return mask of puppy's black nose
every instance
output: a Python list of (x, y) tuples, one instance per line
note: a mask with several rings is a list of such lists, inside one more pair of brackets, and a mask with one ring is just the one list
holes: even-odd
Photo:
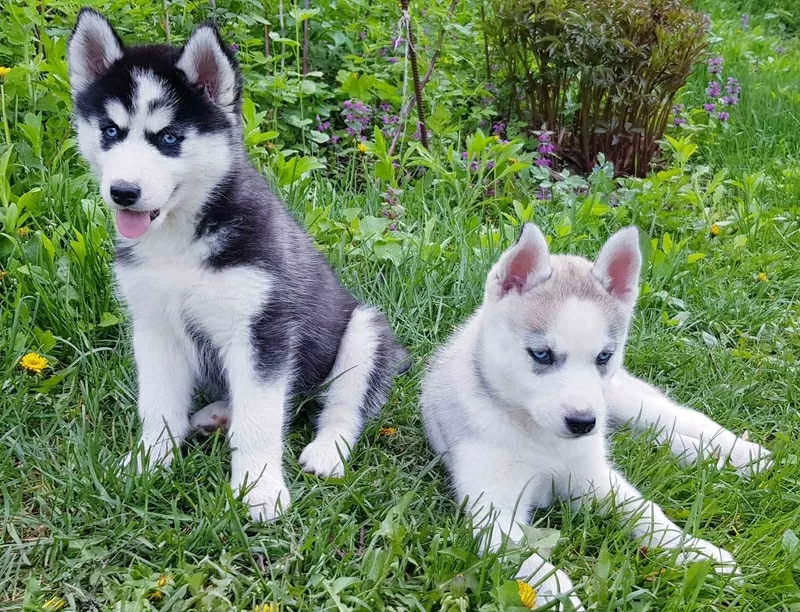
[(578, 435), (585, 435), (591, 432), (594, 428), (596, 424), (596, 420), (595, 417), (581, 416), (575, 416), (573, 417), (566, 417), (565, 419), (568, 430), (572, 433)]
[(137, 202), (141, 193), (141, 189), (135, 185), (123, 183), (110, 186), (110, 196), (115, 203), (121, 206), (132, 206)]

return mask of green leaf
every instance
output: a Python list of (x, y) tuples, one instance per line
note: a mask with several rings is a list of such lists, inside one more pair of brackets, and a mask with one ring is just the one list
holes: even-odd
[(695, 252), (687, 255), (687, 260), (688, 264), (693, 264), (702, 259), (706, 257), (706, 253), (700, 252)]
[(529, 546), (537, 551), (539, 555), (546, 559), (549, 558), (551, 551), (558, 543), (561, 536), (560, 531), (554, 529), (544, 528), (538, 528), (528, 525), (520, 525), (527, 539)]
[(360, 220), (359, 227), (362, 239), (372, 239), (380, 237), (389, 225), (390, 221), (385, 218), (380, 218), (372, 216), (368, 216)]
[(665, 254), (669, 254), (672, 250), (673, 246), (673, 242), (670, 235), (667, 231), (662, 238), (662, 249)]
[(373, 246), (375, 254), (379, 259), (388, 260), (398, 267), (403, 263), (403, 249), (401, 244), (395, 241), (378, 240)]
[(315, 8), (311, 9), (302, 9), (298, 7), (294, 7), (289, 11), (289, 15), (295, 19), (296, 21), (301, 22), (319, 14), (320, 10)]
[(116, 325), (119, 323), (119, 318), (111, 313), (105, 312), (101, 315), (101, 319), (97, 327), (108, 327)]
[(44, 193), (40, 188), (36, 187), (23, 194), (17, 201), (17, 205), (19, 208), (20, 212), (27, 210), (36, 211)]

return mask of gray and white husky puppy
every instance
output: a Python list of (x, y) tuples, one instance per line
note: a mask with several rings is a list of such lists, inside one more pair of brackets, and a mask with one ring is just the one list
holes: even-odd
[[(579, 505), (587, 500), (610, 498), (644, 546), (675, 550), (680, 563), (710, 557), (720, 572), (736, 572), (735, 561), (728, 552), (708, 542), (685, 534), (655, 503), (646, 500), (610, 465), (606, 439), (610, 424), (632, 423), (636, 428), (656, 428), (658, 438), (685, 462), (696, 461), (699, 456), (717, 456), (721, 466), (729, 461), (742, 472), (769, 466), (768, 450), (744, 440), (698, 412), (675, 404), (653, 387), (624, 371), (622, 362), (629, 325), (638, 293), (638, 280), (641, 264), (638, 231), (631, 226), (611, 236), (593, 264), (578, 256), (550, 255), (546, 239), (534, 224), (525, 225), (517, 242), (501, 256), (488, 274), (483, 304), (433, 357), (422, 384), (422, 412), (427, 436), (435, 451), (442, 455), (460, 501), (468, 500), (477, 533), (491, 551), (499, 548), (505, 536), (516, 542), (524, 536), (518, 522), (527, 522), (532, 508), (550, 506), (556, 497)], [(537, 586), (539, 604), (568, 598), (575, 607), (581, 607), (568, 576), (535, 554), (524, 562), (517, 576)], [(486, 539), (487, 523), (494, 526)]]
[[(211, 24), (198, 27), (182, 48), (163, 45), (126, 46), (105, 18), (91, 9), (82, 9), (68, 46), (70, 76), (80, 150), (98, 177), (102, 195), (115, 215), (119, 235), (114, 273), (132, 317), (134, 350), (139, 382), (138, 409), (142, 422), (142, 444), (150, 463), (169, 463), (174, 445), (184, 440), (193, 428), (227, 424), (232, 449), (232, 487), (244, 491), (254, 520), (269, 520), (288, 507), (290, 499), (283, 472), (284, 434), (293, 397), (324, 387), (316, 437), (298, 459), (305, 470), (322, 476), (339, 475), (365, 424), (384, 404), (394, 376), (408, 354), (396, 341), (383, 315), (358, 302), (341, 286), (327, 262), (245, 157), (240, 116), (242, 80), (236, 57)], [(208, 388), (220, 390), (220, 400), (190, 418), (194, 392)]]

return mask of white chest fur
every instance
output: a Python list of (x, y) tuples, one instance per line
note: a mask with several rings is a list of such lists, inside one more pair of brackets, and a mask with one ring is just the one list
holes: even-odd
[(135, 261), (117, 266), (117, 279), (124, 298), (131, 312), (134, 322), (176, 331), (181, 335), (188, 327), (197, 328), (221, 350), (248, 332), (252, 319), (260, 312), (268, 297), (271, 280), (268, 274), (254, 267), (240, 266), (219, 270), (207, 266), (204, 261), (209, 246), (199, 242), (180, 252), (175, 249), (150, 249), (144, 254), (137, 252)]

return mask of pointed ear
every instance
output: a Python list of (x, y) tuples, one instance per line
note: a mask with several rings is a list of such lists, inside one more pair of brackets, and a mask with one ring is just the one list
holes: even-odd
[(212, 101), (234, 117), (238, 115), (242, 89), (241, 76), (237, 60), (233, 52), (222, 40), (215, 26), (206, 24), (196, 28), (183, 48), (176, 65), (192, 84), (203, 89)]
[(536, 225), (529, 223), (524, 225), (521, 233), (516, 243), (504, 253), (489, 273), (486, 284), (485, 297), (487, 301), (498, 301), (512, 293), (521, 294), (550, 277), (552, 270), (550, 262), (549, 250), (545, 237)]
[(77, 22), (69, 40), (68, 49), (68, 60), (72, 92), (75, 97), (107, 72), (111, 65), (123, 56), (123, 45), (120, 38), (105, 18), (101, 14), (90, 8), (82, 8), (79, 13)]
[(638, 295), (638, 283), (641, 264), (641, 256), (639, 242), (639, 233), (636, 227), (627, 227), (613, 234), (602, 248), (595, 262), (592, 273), (610, 294), (630, 307), (634, 305)]

